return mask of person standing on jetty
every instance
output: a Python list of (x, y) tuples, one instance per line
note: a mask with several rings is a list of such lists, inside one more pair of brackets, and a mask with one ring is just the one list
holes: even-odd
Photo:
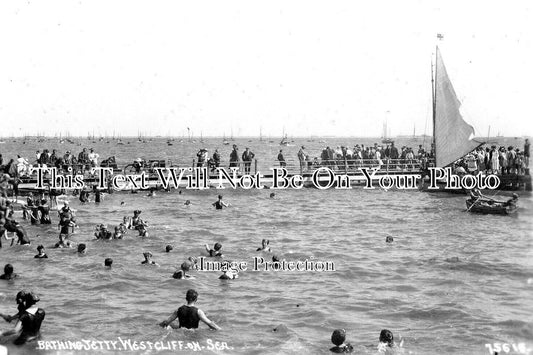
[(284, 151), (280, 150), (278, 154), (277, 159), (279, 161), (280, 167), (284, 168), (288, 165), (287, 164), (284, 157), (282, 153)]
[(230, 168), (233, 167), (239, 167), (239, 157), (237, 145), (236, 146), (234, 143), (232, 152), (230, 154)]
[(186, 298), (187, 304), (182, 306), (172, 313), (170, 317), (166, 320), (160, 323), (160, 326), (165, 327), (169, 326), (173, 321), (177, 318), (179, 322), (178, 328), (197, 329), (199, 324), (200, 320), (210, 327), (211, 329), (218, 330), (222, 329), (212, 321), (207, 318), (204, 312), (195, 306), (198, 297), (198, 293), (193, 289), (189, 289), (186, 294)]
[(245, 150), (242, 155), (242, 161), (244, 162), (244, 166), (245, 174), (249, 174), (250, 172), (251, 163), (255, 155), (254, 153), (250, 151), (248, 147), (246, 147)]

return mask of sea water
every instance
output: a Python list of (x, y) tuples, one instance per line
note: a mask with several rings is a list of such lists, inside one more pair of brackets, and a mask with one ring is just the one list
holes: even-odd
[[(114, 341), (135, 353), (169, 353), (165, 346), (181, 346), (181, 353), (200, 351), (231, 354), (328, 353), (332, 330), (346, 328), (347, 339), (356, 349), (356, 353), (375, 354), (381, 328), (391, 330), (397, 339), (403, 336), (405, 352), (416, 354), (488, 354), (488, 346), (497, 343), (533, 348), (533, 275), (531, 221), (533, 203), (530, 195), (522, 192), (517, 213), (512, 216), (477, 215), (466, 212), (465, 196), (354, 187), (350, 190), (287, 189), (283, 190), (187, 190), (156, 193), (156, 197), (147, 197), (145, 192), (107, 194), (102, 203), (81, 205), (74, 195), (70, 198), (79, 227), (71, 238), (74, 243), (87, 243), (87, 254), (79, 257), (74, 249), (53, 249), (58, 233), (56, 215), (52, 214), (53, 225), (33, 226), (16, 214), (32, 240), (32, 246), (10, 246), (4, 240), (0, 255), (0, 265), (11, 263), (20, 277), (14, 281), (0, 281), (0, 313), (16, 313), (15, 294), (23, 289), (37, 293), (46, 316), (41, 328), (43, 342)], [(189, 280), (173, 280), (172, 273), (190, 256), (203, 256), (205, 242), (211, 246), (216, 242), (223, 244), (224, 260), (252, 262), (255, 256), (269, 258), (275, 253), (280, 259), (334, 262), (335, 271), (242, 271), (237, 280), (219, 281), (220, 272), (190, 272), (196, 278)], [(163, 329), (157, 325), (185, 302), (185, 293), (192, 287), (199, 293), (197, 306), (221, 327), (222, 331), (211, 331), (202, 323), (197, 331)], [(185, 143), (165, 148), (165, 142), (115, 146), (97, 142), (100, 155), (117, 155), (122, 163), (142, 155), (148, 159), (157, 159), (162, 155), (192, 157), (199, 146)], [(130, 230), (123, 240), (97, 241), (93, 236), (95, 224), (104, 223), (111, 229), (137, 209), (142, 210), (141, 216), (149, 225), (149, 237), (141, 238)], [(249, 144), (258, 157), (277, 154), (278, 144), (238, 141), (239, 148)], [(10, 144), (3, 152), (4, 159), (15, 151), (30, 153), (38, 148), (52, 148), (47, 143)], [(220, 192), (231, 207), (216, 211), (212, 205)], [(142, 265), (144, 251), (151, 251), (159, 267)], [(44, 244), (49, 258), (44, 260), (33, 259), (38, 244)], [(304, 141), (283, 149), (294, 156), (300, 145), (320, 146), (315, 142)], [(269, 240), (273, 254), (256, 252), (265, 238)], [(9, 347), (13, 353), (31, 351), (37, 343), (20, 348)], [(114, 258), (112, 269), (106, 269), (102, 263), (106, 257)], [(63, 351), (59, 353), (99, 353), (103, 350)], [(74, 145), (59, 145), (58, 149), (79, 152)], [(148, 350), (148, 342), (160, 344), (162, 351)], [(394, 236), (394, 243), (384, 243), (387, 235)], [(169, 254), (164, 251), (167, 244), (175, 246)], [(230, 147), (222, 147), (223, 157), (229, 154)], [(82, 141), (84, 147), (95, 146), (90, 142)], [(137, 341), (137, 350), (127, 348)], [(4, 322), (2, 330), (12, 327)], [(218, 141), (206, 145), (217, 146)]]

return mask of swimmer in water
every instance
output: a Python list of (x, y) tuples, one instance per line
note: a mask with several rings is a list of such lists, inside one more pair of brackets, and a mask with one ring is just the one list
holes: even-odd
[(47, 203), (47, 199), (43, 199), (41, 200), (41, 204), (38, 208), (39, 213), (40, 211), (40, 223), (43, 224), (51, 224), (50, 214), (50, 208)]
[(33, 257), (36, 258), (40, 258), (38, 259), (48, 258), (48, 257), (44, 251), (44, 247), (43, 245), (39, 245), (37, 248), (38, 254)]
[(262, 246), (263, 247), (257, 248), (256, 252), (257, 251), (271, 252), (271, 248), (269, 246), (269, 240), (265, 239), (263, 239), (262, 242)]
[(184, 204), (184, 205), (188, 206), (192, 203), (191, 202), (190, 200), (186, 200)]
[(87, 244), (81, 243), (78, 245), (77, 252), (79, 254), (86, 254), (87, 250), (86, 245)]
[(6, 264), (4, 268), (4, 274), (0, 275), (0, 279), (5, 280), (10, 280), (14, 279), (18, 277), (18, 275), (14, 273), (14, 269), (12, 265), (10, 264)]
[(125, 216), (123, 217), (123, 221), (120, 225), (126, 228), (126, 229), (130, 229), (132, 228), (131, 225), (131, 218), (127, 216)]
[(173, 246), (171, 245), (167, 245), (165, 248), (165, 249), (167, 253), (173, 250)]
[(178, 279), (193, 279), (195, 278), (185, 273), (190, 270), (191, 263), (187, 261), (186, 261), (181, 264), (181, 269), (177, 271), (173, 274), (173, 278)]
[(218, 209), (222, 209), (229, 206), (230, 205), (221, 200), (223, 196), (222, 195), (218, 195), (218, 200), (212, 204), (218, 211)]
[(59, 237), (59, 241), (56, 243), (54, 247), (57, 248), (70, 248), (72, 247), (72, 243), (67, 239), (66, 239), (64, 234), (60, 234)]
[(348, 343), (345, 343), (346, 337), (346, 331), (343, 329), (337, 329), (332, 333), (331, 340), (332, 342), (335, 346), (331, 348), (330, 349), (331, 352), (338, 353), (351, 353), (353, 350), (353, 346)]
[(400, 342), (399, 346), (395, 343), (394, 339), (393, 334), (390, 330), (384, 329), (380, 332), (378, 348), (378, 352), (383, 353), (387, 352), (389, 350), (395, 350), (403, 346), (403, 338), (402, 340), (400, 336)]
[(17, 307), (18, 313), (12, 316), (8, 315), (0, 314), (0, 318), (1, 316), (5, 321), (10, 323), (14, 320), (19, 319), (22, 314), (24, 313), (26, 308), (24, 304), (24, 299), (26, 296), (26, 291), (22, 290), (17, 293), (16, 298)]
[(238, 278), (238, 274), (233, 272), (232, 270), (225, 269), (224, 271), (223, 269), (223, 273), (219, 278), (219, 279), (224, 280), (229, 280)]
[(274, 198), (275, 197), (275, 193), (270, 193), (270, 198)]
[(139, 236), (143, 237), (147, 237), (148, 235), (146, 228), (147, 227), (148, 227), (147, 223), (140, 218), (140, 214), (143, 212), (139, 210), (135, 210), (133, 218), (131, 220), (131, 224), (132, 228), (139, 231)]
[(208, 245), (209, 244), (205, 244), (205, 248), (210, 257), (222, 257), (222, 249), (221, 251), (222, 245), (218, 242), (214, 244), (214, 249), (210, 249)]
[(45, 316), (45, 311), (42, 309), (37, 307), (36, 304), (41, 299), (32, 293), (26, 293), (23, 301), (25, 309), (23, 313), (20, 316), (14, 329), (4, 332), (0, 332), (0, 336), (7, 336), (17, 334), (18, 338), (14, 342), (15, 345), (21, 345), (39, 338), (40, 336), (40, 328)]
[(151, 265), (160, 266), (156, 262), (152, 260), (152, 253), (148, 251), (149, 252), (144, 252), (143, 255), (145, 259), (145, 260), (140, 263), (142, 264)]
[(122, 233), (120, 225), (119, 226), (115, 226), (113, 235), (113, 239), (123, 239), (123, 233)]
[(186, 298), (187, 304), (182, 306), (177, 310), (171, 314), (171, 316), (166, 320), (160, 323), (160, 326), (165, 327), (169, 326), (174, 320), (178, 319), (179, 323), (178, 328), (197, 329), (200, 320), (210, 327), (211, 329), (218, 330), (222, 329), (212, 321), (207, 318), (204, 312), (195, 306), (198, 297), (198, 293), (194, 289), (189, 289), (186, 294)]
[(197, 264), (198, 262), (196, 257), (194, 256), (190, 256), (187, 260), (189, 261), (192, 266), (193, 269), (197, 269), (198, 265)]
[[(17, 222), (13, 219), (6, 219), (6, 223), (3, 225), (7, 232), (9, 232), (15, 233), (15, 234), (17, 238), (17, 244), (24, 245), (28, 245), (32, 244), (24, 228)], [(8, 240), (13, 238), (8, 238), (6, 233), (6, 237), (7, 241)], [(13, 240), (12, 243), (13, 245)]]
[(149, 193), (148, 192), (147, 197), (155, 197), (156, 195), (155, 190), (152, 188), (150, 188)]
[(110, 268), (111, 268), (111, 267), (113, 263), (113, 259), (111, 258), (106, 258), (104, 262), (104, 266)]
[(386, 239), (386, 243), (393, 243), (394, 240), (392, 236), (387, 236)]

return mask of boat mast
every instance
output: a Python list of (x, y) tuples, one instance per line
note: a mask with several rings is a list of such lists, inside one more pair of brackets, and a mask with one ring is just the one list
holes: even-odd
[(436, 163), (436, 98), (437, 100), (436, 93), (436, 87), (437, 65), (437, 56), (438, 46), (436, 46), (435, 59), (435, 71), (433, 74), (433, 62), (431, 66), (431, 70), (432, 78), (431, 76), (432, 88), (432, 108), (433, 130), (433, 145), (432, 149), (433, 153), (433, 157), (435, 161), (435, 165)]

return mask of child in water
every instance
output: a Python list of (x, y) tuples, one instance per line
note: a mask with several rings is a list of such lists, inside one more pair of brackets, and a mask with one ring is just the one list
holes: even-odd
[(345, 343), (346, 337), (346, 331), (343, 329), (337, 329), (332, 333), (331, 340), (332, 342), (335, 346), (331, 348), (330, 349), (331, 352), (338, 353), (351, 353), (353, 350), (353, 346), (348, 343)]
[(222, 245), (218, 242), (214, 244), (214, 249), (209, 249), (209, 248), (208, 244), (205, 244), (205, 248), (210, 257), (222, 257), (222, 250), (221, 252)]

